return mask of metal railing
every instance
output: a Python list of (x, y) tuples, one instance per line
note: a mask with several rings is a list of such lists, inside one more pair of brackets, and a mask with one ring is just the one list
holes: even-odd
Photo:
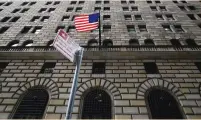
[[(169, 45), (150, 46), (146, 45), (137, 46), (125, 45), (118, 45), (114, 46), (83, 46), (81, 47), (85, 48), (85, 51), (201, 51), (201, 46), (186, 46), (176, 47)], [(25, 52), (50, 52), (55, 51), (57, 50), (53, 47), (51, 46), (45, 47), (47, 46), (36, 46), (24, 47), (18, 46), (20, 47), (0, 47), (0, 52), (20, 52), (18, 51)]]

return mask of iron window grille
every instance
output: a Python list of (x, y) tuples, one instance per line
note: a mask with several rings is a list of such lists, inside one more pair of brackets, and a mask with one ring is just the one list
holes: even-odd
[(83, 106), (82, 111), (82, 119), (110, 119), (112, 118), (111, 109), (112, 111), (111, 106), (112, 108), (111, 103), (111, 99), (109, 95), (104, 91), (99, 89), (94, 89), (96, 90), (91, 90), (84, 98)]
[(153, 88), (148, 94), (147, 98), (149, 107), (151, 112), (151, 115), (152, 119), (184, 119), (180, 110), (177, 102), (173, 96), (169, 93), (167, 91), (155, 88)]
[(95, 62), (94, 64), (93, 62), (92, 70), (92, 74), (105, 74), (105, 63), (103, 62)]
[(6, 32), (9, 28), (8, 26), (3, 26), (5, 27), (1, 27), (0, 32), (0, 34), (2, 34)]
[(195, 62), (195, 64), (199, 71), (201, 72), (201, 62)]
[(47, 103), (49, 99), (49, 96), (47, 91), (43, 89), (37, 88), (32, 88), (30, 89), (26, 92), (24, 96), (20, 102), (19, 105), (16, 110), (12, 119), (42, 119), (43, 117), (44, 112), (46, 108)]
[(145, 62), (144, 64), (145, 70), (147, 74), (158, 74), (159, 73), (156, 63), (152, 62)]
[(40, 73), (52, 73), (56, 64), (55, 62), (45, 62), (47, 63), (43, 63), (45, 64), (43, 65), (41, 70)]
[(0, 62), (0, 72), (1, 74), (6, 67), (6, 65), (7, 67), (9, 63), (7, 62)]

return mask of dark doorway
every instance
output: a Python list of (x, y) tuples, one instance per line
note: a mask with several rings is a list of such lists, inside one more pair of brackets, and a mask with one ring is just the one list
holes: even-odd
[(112, 118), (111, 109), (111, 99), (109, 95), (104, 91), (99, 89), (95, 89), (93, 90), (92, 90), (88, 93), (87, 94), (84, 98), (84, 100), (82, 112), (82, 119), (110, 119)]
[(49, 98), (49, 96), (46, 90), (37, 88), (31, 88), (33, 89), (29, 89), (25, 94), (25, 95), (21, 101), (12, 119), (42, 119), (43, 117), (44, 112), (46, 108), (47, 103)]
[(151, 113), (152, 119), (183, 119), (182, 113), (181, 112), (179, 108), (179, 106), (177, 102), (173, 96), (171, 94), (164, 90), (154, 88), (154, 89), (151, 90), (148, 94), (147, 99), (148, 97), (148, 102)]

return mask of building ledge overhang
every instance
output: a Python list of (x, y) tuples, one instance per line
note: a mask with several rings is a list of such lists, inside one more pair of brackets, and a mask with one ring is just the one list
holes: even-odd
[[(105, 47), (103, 46), (99, 48), (98, 46), (81, 46), (85, 48), (84, 53), (84, 59), (201, 59), (201, 46), (196, 46), (192, 47), (186, 46), (177, 47), (169, 46), (115, 46)], [(0, 59), (65, 59), (65, 57), (56, 50), (56, 49), (52, 47), (36, 46), (33, 46), (29, 47), (9, 47), (11, 48), (5, 47), (0, 47)]]

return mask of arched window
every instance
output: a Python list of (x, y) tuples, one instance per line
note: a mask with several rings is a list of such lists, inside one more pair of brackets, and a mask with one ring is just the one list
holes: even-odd
[(47, 46), (53, 46), (53, 44), (54, 40), (50, 40), (49, 42), (48, 40)]
[(152, 39), (147, 39), (144, 41), (145, 45), (147, 45), (154, 46), (155, 45)]
[(129, 41), (129, 45), (139, 45), (139, 43), (137, 39), (130, 39)]
[(97, 40), (93, 39), (92, 39), (88, 41), (88, 46), (97, 46), (98, 44)]
[(103, 46), (113, 46), (113, 44), (112, 40), (108, 39), (105, 39), (103, 42)]
[(173, 46), (176, 47), (181, 47), (182, 46), (180, 42), (178, 41), (180, 40), (175, 39), (171, 39), (170, 41)]
[(28, 41), (24, 41), (22, 45), (24, 47), (28, 47), (33, 45), (33, 41), (31, 40), (26, 40)]
[(151, 119), (183, 119), (183, 116), (181, 112), (178, 104), (174, 97), (168, 92), (167, 91), (156, 88), (154, 88), (148, 93), (147, 97), (148, 103), (151, 113)]
[(49, 99), (49, 96), (46, 90), (38, 88), (32, 88), (30, 89), (26, 92), (24, 96), (20, 102), (18, 108), (16, 110), (12, 119), (42, 119), (43, 117), (44, 112), (46, 108), (47, 103)]
[(186, 44), (187, 42), (188, 46), (192, 47), (197, 46), (197, 45), (193, 39), (186, 39)]
[(94, 89), (87, 93), (85, 97), (84, 98), (83, 106), (82, 111), (82, 118), (80, 119), (111, 119), (112, 117), (111, 100), (110, 96), (104, 91), (99, 89)]
[(7, 47), (15, 47), (19, 45), (19, 40), (14, 40), (10, 42), (7, 44)]

